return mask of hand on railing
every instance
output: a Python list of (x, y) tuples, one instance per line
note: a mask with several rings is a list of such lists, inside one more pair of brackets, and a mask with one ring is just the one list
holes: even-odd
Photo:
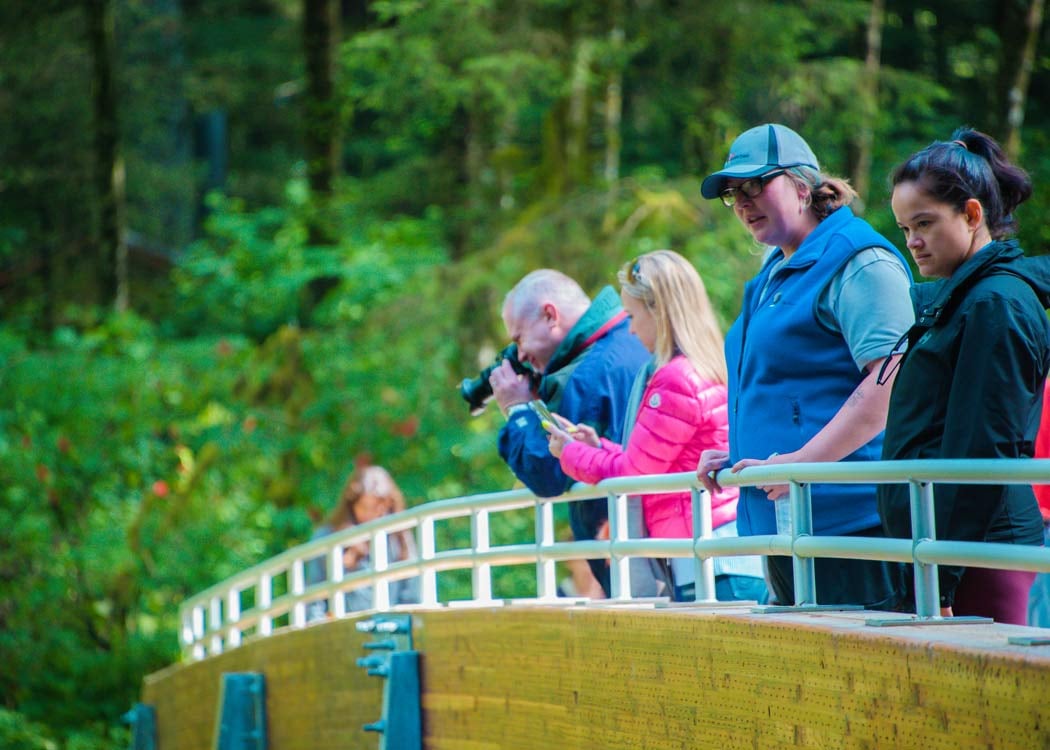
[[(774, 451), (766, 460), (756, 459), (742, 459), (732, 466), (731, 470), (734, 474), (745, 468), (779, 464), (785, 464), (798, 462), (797, 453), (780, 454)], [(789, 484), (764, 484), (755, 485), (757, 489), (766, 492), (768, 500), (774, 501), (789, 495)]]
[(720, 493), (722, 488), (715, 479), (717, 472), (727, 465), (729, 454), (724, 450), (709, 449), (702, 452), (697, 469), (697, 478), (708, 492), (712, 494)]
[[(717, 473), (727, 465), (729, 455), (727, 451), (710, 449), (702, 452), (697, 470), (697, 478), (708, 492), (714, 493), (721, 492), (722, 488), (716, 480)], [(746, 468), (769, 465), (795, 463), (799, 461), (797, 453), (779, 454), (774, 452), (766, 459), (741, 459), (730, 468), (731, 473), (737, 473)], [(755, 486), (766, 493), (769, 500), (776, 500), (789, 495), (789, 484), (765, 484)]]

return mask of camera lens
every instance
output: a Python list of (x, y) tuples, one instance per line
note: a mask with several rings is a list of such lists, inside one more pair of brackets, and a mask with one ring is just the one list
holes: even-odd
[(470, 408), (470, 413), (476, 416), (484, 410), (486, 402), (494, 395), (489, 379), (495, 369), (501, 366), (504, 360), (508, 360), (511, 364), (513, 370), (520, 375), (526, 375), (532, 384), (533, 388), (538, 387), (539, 375), (527, 364), (521, 362), (517, 356), (517, 344), (511, 343), (497, 354), (494, 362), (482, 370), (476, 378), (464, 378), (459, 387), (461, 397), (465, 400)]
[(494, 394), (488, 379), (497, 365), (493, 364), (481, 371), (477, 378), (465, 378), (461, 383), (459, 388), (461, 397), (466, 401), (473, 415), (480, 413), (485, 407), (486, 402)]

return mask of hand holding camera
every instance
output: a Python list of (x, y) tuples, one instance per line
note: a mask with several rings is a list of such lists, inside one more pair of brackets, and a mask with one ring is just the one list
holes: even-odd
[(508, 360), (504, 360), (499, 366), (492, 371), (489, 381), (494, 397), (500, 409), (505, 413), (509, 407), (519, 404), (525, 404), (536, 398), (531, 379), (525, 375), (518, 373), (512, 366)]
[(476, 378), (463, 380), (460, 386), (460, 394), (467, 403), (473, 416), (480, 414), (484, 409), (489, 399), (495, 396), (497, 402), (504, 411), (511, 405), (525, 403), (535, 398), (535, 392), (538, 388), (541, 376), (528, 365), (518, 360), (516, 343), (511, 343), (497, 354), (494, 362), (482, 370)]

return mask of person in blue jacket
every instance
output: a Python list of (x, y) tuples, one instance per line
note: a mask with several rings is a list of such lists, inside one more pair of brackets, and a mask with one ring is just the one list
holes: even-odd
[[(517, 345), (519, 360), (543, 375), (535, 394), (528, 379), (516, 373), (506, 360), (489, 377), (494, 397), (507, 421), (499, 433), (499, 453), (518, 479), (537, 495), (549, 498), (563, 493), (574, 483), (548, 449), (548, 434), (527, 402), (539, 398), (552, 410), (575, 424), (586, 423), (602, 436), (619, 443), (625, 420), (629, 395), (636, 375), (649, 359), (649, 352), (631, 332), (617, 292), (608, 285), (592, 301), (575, 280), (557, 270), (541, 269), (527, 274), (507, 293), (501, 313), (510, 339)], [(576, 540), (594, 539), (607, 520), (607, 503), (602, 498), (570, 504), (570, 524)], [(655, 579), (645, 573), (649, 561), (632, 560), (632, 591), (636, 596), (659, 594)], [(591, 560), (591, 568), (606, 594), (610, 592), (608, 565), (605, 560)]]
[[(877, 382), (880, 367), (914, 319), (909, 299), (911, 273), (897, 248), (848, 208), (856, 194), (846, 181), (823, 174), (814, 153), (798, 133), (780, 124), (764, 124), (746, 131), (735, 140), (723, 168), (705, 178), (700, 188), (704, 198), (720, 198), (757, 242), (770, 248), (756, 277), (745, 286), (741, 313), (724, 340), (728, 367), (729, 451), (704, 451), (698, 467), (699, 478), (711, 491), (719, 488), (714, 474), (728, 464), (734, 471), (763, 464), (880, 459), (890, 388)], [(858, 604), (873, 608), (896, 608), (905, 588), (900, 564), (857, 560), (816, 559), (816, 597), (819, 604)], [(813, 485), (812, 512), (815, 535), (882, 536), (874, 485)], [(787, 485), (741, 488), (737, 519), (739, 536), (777, 533), (773, 500), (787, 495)], [(788, 556), (767, 557), (770, 591), (776, 604), (794, 605), (792, 562)]]

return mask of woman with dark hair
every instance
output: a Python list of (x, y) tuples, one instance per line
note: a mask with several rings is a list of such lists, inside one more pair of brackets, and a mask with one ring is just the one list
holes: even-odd
[[(720, 490), (715, 473), (727, 465), (734, 471), (756, 465), (822, 461), (862, 461), (879, 459), (889, 388), (876, 386), (876, 375), (898, 340), (914, 321), (907, 294), (911, 281), (907, 263), (895, 247), (849, 208), (856, 194), (845, 180), (826, 174), (802, 136), (781, 124), (764, 124), (744, 132), (733, 142), (723, 168), (703, 180), (700, 193), (707, 199), (720, 198), (757, 242), (769, 249), (758, 273), (745, 287), (741, 314), (726, 336), (725, 348), (728, 365), (729, 451), (706, 450), (698, 463), (698, 477), (711, 492)], [(896, 607), (903, 588), (903, 568), (894, 562), (825, 559), (815, 560), (816, 593), (819, 604), (857, 604), (879, 609)], [(813, 532), (823, 536), (883, 536), (873, 484), (812, 486)], [(778, 533), (773, 501), (787, 495), (787, 485), (741, 488), (737, 519), (740, 536)], [(777, 604), (794, 605), (792, 560), (786, 556), (768, 556), (769, 585)]]
[[(984, 133), (963, 127), (947, 141), (936, 142), (910, 157), (892, 173), (892, 209), (921, 275), (939, 280), (912, 288), (917, 322), (906, 335), (907, 347), (893, 385), (883, 449), (883, 459), (1032, 457), (1040, 418), (1044, 382), (1050, 369), (1050, 325), (1044, 310), (1050, 303), (1050, 265), (1047, 258), (1025, 258), (1016, 241), (1005, 239), (1016, 227), (1012, 212), (1031, 195), (1032, 185), (1026, 173), (1008, 161), (998, 143)], [(960, 485), (938, 484), (934, 491), (937, 539), (1042, 545), (1042, 520), (1030, 485)], [(942, 614), (980, 615), (1015, 624), (1025, 624), (1027, 594), (1035, 573), (941, 566), (938, 573)], [(879, 510), (889, 536), (911, 537), (908, 486), (887, 485), (879, 488)]]

